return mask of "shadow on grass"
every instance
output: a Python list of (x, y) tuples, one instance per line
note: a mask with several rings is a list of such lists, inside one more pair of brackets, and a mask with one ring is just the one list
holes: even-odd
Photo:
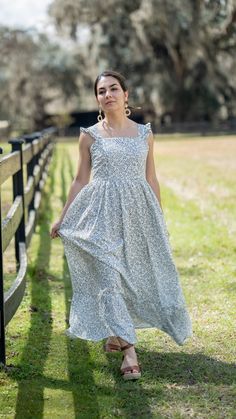
[[(50, 348), (50, 340), (52, 332), (52, 324), (51, 301), (48, 271), (50, 259), (51, 247), (51, 242), (48, 226), (52, 216), (51, 200), (43, 195), (40, 209), (39, 220), (39, 242), (38, 253), (35, 261), (34, 266), (29, 266), (28, 271), (31, 278), (31, 303), (30, 307), (31, 315), (31, 322), (27, 341), (24, 348), (20, 363), (17, 369), (18, 389), (18, 393), (17, 397), (15, 419), (23, 418), (25, 419), (30, 418), (39, 419), (43, 417), (44, 401), (44, 385), (41, 380), (43, 373), (44, 367)], [(48, 192), (51, 198), (54, 191), (55, 173), (56, 158), (54, 153), (50, 174), (50, 188)]]
[(189, 386), (199, 384), (231, 385), (236, 382), (236, 363), (226, 363), (207, 356), (202, 353), (191, 354), (181, 353), (174, 353), (176, 352), (169, 353), (143, 352), (143, 356), (141, 352), (141, 359), (143, 359), (144, 376), (145, 374), (150, 381), (158, 379), (163, 382), (165, 381), (169, 383), (175, 383)]
[[(171, 391), (171, 399), (187, 400), (191, 397), (193, 403), (198, 408), (198, 396), (202, 400), (202, 384), (206, 390), (206, 385), (209, 385), (209, 390), (204, 392), (204, 400), (208, 401), (209, 405), (214, 405), (214, 400), (213, 393), (220, 398), (222, 386), (228, 386), (227, 404), (233, 408), (234, 404), (234, 397), (232, 387), (236, 381), (236, 364), (225, 363), (221, 361), (216, 360), (201, 353), (192, 354), (180, 353), (164, 353), (150, 352), (143, 350), (137, 349), (138, 356), (142, 366), (142, 378), (136, 382), (123, 382), (118, 372), (121, 362), (121, 358), (120, 354), (108, 354), (109, 368), (112, 372), (115, 380), (114, 396), (118, 406), (121, 406), (120, 410), (121, 416), (125, 418), (138, 417), (156, 418), (156, 409), (154, 414), (151, 407), (154, 404), (156, 408), (168, 399), (170, 400), (170, 396), (167, 396), (166, 390)], [(212, 391), (212, 385), (216, 387)], [(195, 394), (196, 398), (192, 398), (193, 394)]]
[[(149, 386), (143, 386), (144, 381), (143, 377), (136, 381), (124, 381), (124, 380), (120, 373), (120, 368), (122, 361), (122, 355), (118, 353), (114, 354), (106, 354), (110, 370), (113, 376), (115, 383), (113, 392), (114, 392), (113, 398), (115, 398), (115, 402), (117, 406), (120, 406), (119, 410), (114, 410), (114, 413), (119, 413), (119, 417), (126, 418), (134, 418), (138, 417), (149, 418), (153, 418), (157, 417), (153, 415), (151, 409), (152, 388)], [(156, 381), (155, 385), (154, 396), (162, 399), (162, 392), (163, 394), (162, 386), (157, 383)], [(138, 356), (141, 363), (142, 363), (140, 356)]]

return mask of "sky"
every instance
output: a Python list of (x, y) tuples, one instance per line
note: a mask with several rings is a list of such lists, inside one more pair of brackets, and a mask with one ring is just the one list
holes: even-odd
[(35, 27), (39, 30), (47, 30), (49, 21), (49, 19), (47, 16), (47, 9), (48, 5), (53, 1), (51, 0), (0, 0), (0, 24), (12, 27), (13, 26), (19, 28), (31, 28)]
[[(47, 11), (48, 7), (53, 0), (0, 0), (0, 25), (4, 25), (8, 26), (12, 28), (32, 29), (36, 29), (40, 32), (46, 33), (51, 39), (60, 43), (61, 45), (70, 48), (70, 39), (63, 39), (57, 35), (54, 24), (53, 26), (50, 21)], [(77, 42), (82, 44), (86, 43), (89, 37), (89, 33), (87, 28), (80, 28), (77, 35)]]

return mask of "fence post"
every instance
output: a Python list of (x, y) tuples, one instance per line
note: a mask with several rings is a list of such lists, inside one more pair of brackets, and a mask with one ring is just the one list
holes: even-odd
[[(4, 296), (3, 275), (3, 262), (2, 241), (2, 224), (1, 203), (1, 184), (0, 187), (0, 259), (1, 257), (0, 264), (0, 364), (6, 365), (5, 342), (5, 328), (4, 309)], [(0, 154), (2, 154), (2, 148), (0, 148)]]
[[(34, 169), (35, 167), (38, 162), (38, 155), (35, 155), (29, 162), (27, 165), (27, 179), (31, 176), (33, 176)], [(27, 144), (30, 143), (31, 145), (33, 141), (41, 137), (41, 133), (39, 132), (35, 132), (35, 133), (23, 136), (24, 139)], [(31, 201), (29, 204), (28, 209), (28, 211), (36, 209), (34, 208), (35, 190)]]
[(24, 140), (22, 139), (14, 139), (7, 142), (12, 145), (12, 152), (17, 151), (21, 152), (20, 153), (20, 170), (16, 173), (13, 176), (13, 201), (19, 194), (22, 198), (23, 214), (19, 225), (16, 231), (15, 236), (15, 253), (18, 266), (20, 262), (19, 245), (20, 241), (25, 243), (25, 213), (24, 196), (24, 192), (23, 169), (22, 145), (23, 143), (24, 145)]

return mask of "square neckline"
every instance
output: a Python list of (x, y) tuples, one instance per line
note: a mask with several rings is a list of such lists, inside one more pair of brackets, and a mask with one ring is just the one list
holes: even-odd
[(130, 137), (132, 136), (118, 136), (108, 137), (104, 137), (100, 134), (98, 130), (97, 125), (94, 125), (93, 128), (95, 132), (98, 137), (105, 140), (122, 139), (135, 139), (139, 138), (140, 134), (140, 125), (139, 123), (135, 123), (137, 124), (137, 135)]

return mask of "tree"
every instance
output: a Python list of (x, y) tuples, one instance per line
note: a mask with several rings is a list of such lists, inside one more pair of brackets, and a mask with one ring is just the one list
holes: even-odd
[(223, 117), (234, 117), (236, 112), (235, 95), (235, 72), (236, 58), (234, 52), (236, 41), (236, 3), (232, 0), (165, 0), (134, 0), (133, 2), (109, 0), (105, 3), (101, 0), (78, 0), (74, 3), (70, 0), (54, 0), (49, 11), (60, 32), (66, 31), (76, 42), (80, 30), (87, 24), (90, 31), (90, 37), (84, 57), (89, 77), (93, 80), (97, 72), (105, 68), (113, 68), (124, 73), (132, 80), (133, 92), (133, 99), (144, 107), (154, 119), (168, 112), (174, 120), (182, 121), (191, 120), (214, 120)]
[(17, 129), (28, 130), (40, 129), (44, 126), (47, 113), (46, 109), (48, 105), (58, 97), (63, 97), (64, 101), (71, 100), (71, 97), (78, 93), (76, 81), (78, 66), (73, 55), (69, 54), (61, 49), (58, 45), (50, 43), (45, 35), (19, 30), (12, 30), (1, 26), (0, 31), (0, 53), (2, 58), (0, 66), (0, 106), (1, 118), (8, 119)]

